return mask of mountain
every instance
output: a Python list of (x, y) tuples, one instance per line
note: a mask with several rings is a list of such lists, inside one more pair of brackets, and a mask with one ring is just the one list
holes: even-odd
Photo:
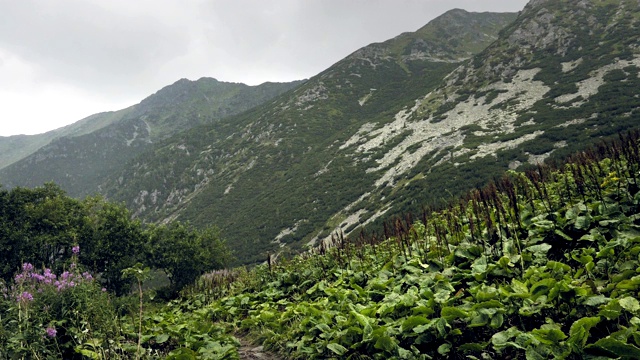
[[(460, 10), (449, 11), (417, 31), (364, 47), (299, 86), (241, 114), (193, 127), (153, 142), (112, 173), (104, 173), (95, 188), (112, 200), (124, 201), (137, 217), (149, 222), (190, 221), (194, 226), (218, 225), (241, 263), (264, 261), (267, 252), (277, 253), (296, 252), (331, 236), (335, 231), (350, 234), (365, 229), (381, 229), (383, 220), (408, 212), (422, 212), (422, 206), (436, 206), (510, 169), (525, 169), (546, 160), (553, 161), (620, 131), (637, 127), (640, 111), (640, 46), (640, 13), (637, 0), (533, 0), (518, 14), (470, 13)], [(130, 123), (129, 132), (138, 124)]]
[[(131, 161), (128, 166), (108, 179), (101, 188), (108, 198), (126, 202), (136, 215), (148, 221), (188, 220), (196, 226), (219, 225), (242, 262), (261, 261), (266, 251), (288, 246), (295, 250), (320, 236), (328, 236), (335, 226), (352, 218), (347, 212), (361, 210), (350, 205), (366, 194), (373, 196), (377, 174), (367, 170), (398, 143), (394, 140), (377, 147), (375, 153), (360, 155), (349, 147), (355, 134), (380, 128), (415, 105), (415, 101), (438, 87), (444, 79), (464, 61), (499, 38), (497, 33), (516, 18), (517, 14), (472, 13), (454, 9), (413, 33), (406, 33), (388, 41), (370, 45), (360, 49), (290, 92), (238, 116), (180, 133)], [(404, 136), (409, 135), (400, 128), (393, 131)]]
[(138, 104), (119, 111), (96, 114), (66, 127), (36, 136), (17, 136), (0, 139), (0, 149), (7, 150), (0, 159), (5, 165), (0, 171), (0, 182), (9, 187), (18, 186), (36, 186), (48, 181), (55, 181), (72, 196), (82, 196), (96, 192), (103, 178), (117, 170), (124, 164), (157, 142), (195, 126), (214, 122), (225, 117), (241, 113), (297, 86), (301, 82), (281, 83), (265, 83), (258, 86), (221, 82), (211, 78), (202, 78), (196, 81), (182, 79), (150, 96)]

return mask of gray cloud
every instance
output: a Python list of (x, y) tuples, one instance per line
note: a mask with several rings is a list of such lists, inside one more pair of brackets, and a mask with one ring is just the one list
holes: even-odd
[[(0, 0), (0, 94), (11, 92), (14, 86), (54, 87), (60, 85), (73, 88), (75, 93), (84, 93), (103, 100), (99, 103), (134, 103), (164, 86), (184, 77), (192, 79), (208, 76), (222, 80), (255, 84), (266, 81), (289, 81), (313, 76), (359, 48), (373, 42), (383, 41), (407, 31), (417, 30), (435, 17), (452, 8), (461, 8), (471, 11), (518, 11), (524, 7), (526, 0), (190, 0)], [(29, 76), (22, 81), (9, 70), (16, 67)]]
[(113, 91), (125, 88), (128, 80), (159, 65), (168, 57), (184, 54), (187, 50), (188, 37), (186, 33), (179, 31), (155, 20), (149, 16), (118, 13), (87, 1), (29, 1), (3, 1), (0, 13), (0, 46), (42, 69), (39, 74), (43, 81), (58, 81), (69, 82), (75, 85), (102, 88)]

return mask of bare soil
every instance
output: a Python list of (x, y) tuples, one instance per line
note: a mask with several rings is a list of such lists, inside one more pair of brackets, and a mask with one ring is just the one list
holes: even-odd
[(234, 334), (235, 337), (240, 341), (241, 345), (239, 349), (239, 356), (241, 360), (283, 360), (283, 358), (273, 353), (264, 350), (263, 346), (252, 343), (250, 339), (247, 338), (241, 334)]

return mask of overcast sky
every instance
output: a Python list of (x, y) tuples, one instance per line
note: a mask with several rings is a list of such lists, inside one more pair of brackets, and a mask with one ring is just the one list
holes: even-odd
[(266, 81), (282, 82), (312, 77), (364, 45), (389, 39), (405, 31), (414, 31), (448, 10), (458, 7), (470, 11), (520, 11), (528, 0), (0, 0), (0, 136), (41, 133), (72, 123), (97, 112), (117, 110), (134, 104), (163, 87), (183, 78), (213, 77), (219, 80), (256, 85)]

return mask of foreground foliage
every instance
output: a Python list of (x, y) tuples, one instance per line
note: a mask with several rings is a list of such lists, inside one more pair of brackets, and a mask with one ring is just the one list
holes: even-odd
[[(334, 241), (295, 258), (246, 269), (212, 272), (183, 290), (183, 298), (161, 306), (151, 304), (141, 285), (149, 270), (137, 264), (120, 272), (138, 280), (138, 297), (113, 297), (78, 263), (82, 256), (79, 245), (71, 246), (68, 265), (63, 273), (25, 263), (3, 289), (1, 311), (0, 355), (10, 358), (96, 358), (238, 359), (240, 342), (231, 333), (244, 333), (288, 359), (426, 359), (437, 358), (460, 359), (640, 359), (640, 185), (640, 134), (634, 133), (575, 156), (556, 168), (542, 166), (524, 173), (512, 172), (441, 210), (424, 210), (418, 222), (409, 215), (386, 224), (383, 233), (350, 238), (335, 236)], [(193, 241), (180, 225), (152, 233), (159, 237), (172, 233), (185, 244)]]
[[(334, 247), (321, 246), (317, 254), (299, 257), (277, 264), (260, 266), (233, 284), (232, 296), (222, 296), (207, 307), (218, 321), (226, 321), (258, 338), (266, 347), (296, 359), (319, 358), (427, 359), (432, 358), (515, 358), (538, 359), (554, 358), (631, 359), (640, 357), (640, 304), (637, 299), (640, 286), (640, 194), (637, 180), (640, 162), (637, 133), (576, 156), (558, 170), (542, 166), (525, 174), (512, 172), (483, 189), (476, 190), (459, 203), (437, 212), (425, 211), (421, 220), (399, 219), (385, 228), (385, 236), (362, 236), (357, 239), (336, 238)], [(200, 297), (207, 293), (203, 287)]]
[[(155, 358), (180, 359), (188, 358), (237, 359), (238, 340), (227, 334), (225, 326), (211, 323), (210, 309), (202, 309), (202, 303), (185, 301), (173, 301), (161, 306), (151, 304), (147, 296), (145, 305), (140, 292), (140, 307), (136, 309), (135, 299), (128, 297), (115, 297), (100, 286), (91, 274), (80, 269), (76, 262), (80, 248), (74, 246), (74, 253), (69, 271), (65, 271), (58, 275), (49, 269), (37, 270), (31, 263), (24, 263), (22, 269), (8, 286), (0, 281), (0, 359), (104, 359)], [(123, 276), (138, 272), (139, 266), (125, 269)]]
[[(35, 189), (15, 188), (9, 191), (0, 188), (0, 359), (58, 359), (89, 358), (98, 359), (164, 357), (192, 352), (211, 357), (237, 357), (236, 340), (225, 333), (224, 327), (212, 325), (205, 313), (181, 311), (183, 305), (170, 304), (160, 307), (150, 302), (155, 292), (142, 293), (141, 273), (149, 274), (150, 268), (142, 269), (141, 262), (154, 269), (154, 273), (166, 275), (170, 284), (156, 292), (164, 300), (175, 296), (179, 290), (205, 272), (223, 267), (229, 257), (229, 252), (215, 227), (196, 231), (188, 225), (177, 222), (169, 225), (146, 226), (131, 218), (131, 214), (121, 205), (111, 203), (99, 198), (87, 198), (81, 201), (70, 198), (53, 183)], [(138, 296), (130, 295), (132, 282), (136, 280)]]
[(140, 262), (166, 273), (171, 283), (170, 292), (176, 292), (205, 272), (221, 268), (230, 260), (230, 254), (218, 230), (211, 227), (196, 231), (187, 224), (176, 222), (169, 225), (145, 226), (138, 220), (132, 220), (132, 215), (123, 205), (112, 203), (98, 197), (89, 197), (83, 200), (77, 200), (69, 197), (56, 185), (49, 183), (35, 189), (19, 188), (8, 190), (0, 188), (0, 278), (10, 282), (23, 262), (30, 262), (38, 268), (49, 268), (55, 272), (62, 272), (69, 264), (73, 246), (79, 245), (83, 250), (77, 259), (78, 263), (99, 277), (101, 284), (118, 295), (128, 293), (132, 280), (122, 278), (121, 271)]

